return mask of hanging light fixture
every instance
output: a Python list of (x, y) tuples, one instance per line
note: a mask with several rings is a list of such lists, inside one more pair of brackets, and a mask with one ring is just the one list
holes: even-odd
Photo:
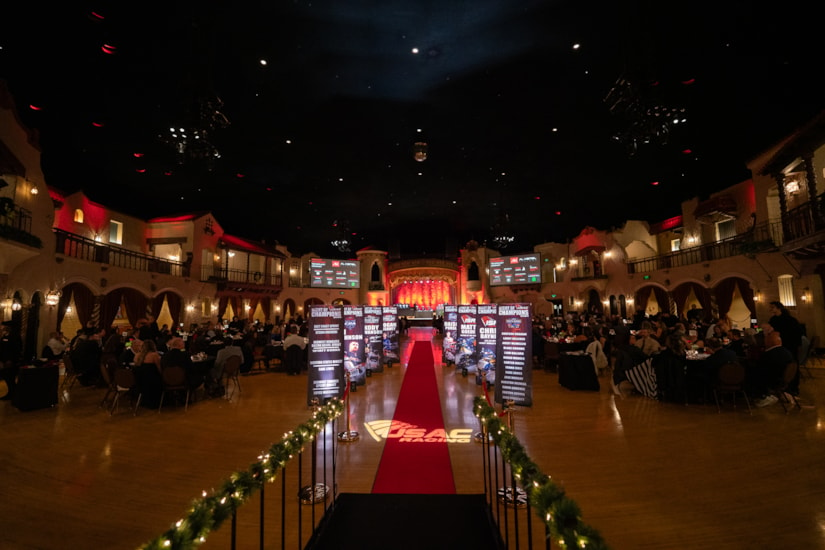
[(46, 306), (53, 307), (57, 305), (62, 294), (60, 290), (51, 290), (46, 293), (45, 300)]

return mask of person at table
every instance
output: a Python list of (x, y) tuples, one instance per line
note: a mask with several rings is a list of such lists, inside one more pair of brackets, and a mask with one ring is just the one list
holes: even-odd
[(161, 357), (157, 350), (157, 346), (154, 340), (142, 341), (142, 345), (139, 352), (136, 354), (134, 362), (136, 366), (149, 365), (154, 365), (159, 374), (161, 370)]
[(101, 381), (100, 368), (102, 353), (101, 336), (101, 332), (97, 331), (91, 332), (85, 331), (77, 340), (74, 347), (71, 352), (72, 363), (78, 371), (77, 379), (83, 386), (92, 386), (97, 384)]
[[(220, 384), (223, 375), (223, 371), (226, 360), (232, 356), (238, 356), (243, 364), (244, 357), (242, 349), (232, 338), (227, 338), (226, 345), (217, 352), (214, 365), (208, 375), (207, 383), (211, 387)], [(238, 344), (241, 342), (237, 341)]]
[(784, 346), (780, 333), (774, 330), (768, 325), (764, 330), (765, 349), (752, 371), (752, 385), (757, 398), (755, 402), (756, 406), (763, 407), (776, 403), (779, 399), (771, 393), (771, 388), (776, 387), (783, 379), (786, 366), (795, 360), (791, 352)]
[(716, 377), (721, 366), (728, 363), (738, 363), (739, 359), (735, 352), (728, 348), (724, 347), (722, 341), (717, 338), (710, 338), (705, 343), (705, 351), (709, 354), (702, 365), (706, 368), (695, 374), (708, 386)]
[(652, 335), (653, 325), (648, 320), (642, 323), (642, 328), (637, 333), (634, 345), (640, 349), (645, 356), (650, 356), (659, 351), (662, 347), (659, 341)]
[[(291, 346), (296, 345), (303, 351), (306, 347), (306, 342), (304, 337), (299, 334), (300, 329), (295, 329), (294, 327), (290, 327), (288, 334), (284, 340), (283, 347), (286, 352)], [(296, 375), (300, 373), (301, 367), (300, 363), (296, 364), (291, 364), (287, 363), (287, 375)], [(285, 358), (287, 355), (285, 352)]]
[(632, 386), (632, 382), (627, 377), (626, 371), (647, 360), (648, 356), (637, 346), (627, 341), (619, 339), (614, 341), (613, 354), (614, 359), (613, 368), (612, 386), (613, 390), (616, 395), (622, 395), (622, 386), (628, 384)]
[(658, 396), (658, 400), (669, 401), (683, 400), (685, 388), (686, 343), (683, 337), (677, 330), (667, 335), (664, 348), (652, 357), (651, 364), (656, 376)]
[(740, 329), (733, 329), (729, 332), (730, 342), (725, 347), (735, 353), (735, 354), (740, 360), (746, 358), (748, 354), (747, 349), (747, 345), (742, 332)]
[(609, 365), (608, 358), (604, 352), (602, 344), (599, 338), (597, 338), (595, 330), (589, 327), (585, 327), (584, 334), (587, 339), (586, 354), (587, 352), (593, 361), (596, 374), (601, 375)]
[(199, 371), (186, 351), (184, 341), (179, 337), (173, 337), (166, 344), (167, 350), (161, 358), (161, 370), (171, 366), (179, 366), (184, 368), (188, 385), (193, 390), (203, 384), (205, 379), (205, 374)]
[(51, 353), (51, 357), (55, 359), (61, 359), (67, 347), (67, 343), (61, 332), (52, 332), (49, 339), (46, 344)]

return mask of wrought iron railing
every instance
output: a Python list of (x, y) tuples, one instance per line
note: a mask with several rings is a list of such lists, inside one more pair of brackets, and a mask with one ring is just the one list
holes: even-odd
[(801, 205), (788, 212), (784, 218), (785, 241), (791, 241), (805, 237), (817, 232), (825, 230), (825, 195), (820, 195), (814, 200)]
[(0, 237), (15, 241), (30, 246), (37, 248), (43, 247), (40, 239), (31, 233), (32, 225), (32, 216), (30, 211), (16, 205), (9, 200), (4, 200), (0, 205)]
[(201, 269), (201, 281), (208, 282), (226, 282), (256, 285), (281, 286), (282, 274), (265, 273), (260, 271), (255, 271), (225, 268), (218, 266), (203, 266)]
[(756, 253), (775, 249), (782, 244), (782, 224), (778, 222), (759, 224), (746, 233), (712, 243), (688, 248), (678, 251), (637, 260), (628, 261), (627, 265), (628, 273), (642, 273), (684, 266), (743, 255), (751, 255)]
[(131, 270), (167, 274), (175, 276), (188, 276), (188, 267), (180, 262), (161, 258), (120, 247), (102, 243), (71, 233), (58, 229), (54, 229), (56, 240), (56, 253), (69, 257), (87, 261), (100, 263)]

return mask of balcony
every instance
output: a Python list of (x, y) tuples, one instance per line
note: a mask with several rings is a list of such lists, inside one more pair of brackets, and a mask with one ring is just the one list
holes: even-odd
[(119, 247), (98, 242), (78, 235), (55, 229), (56, 241), (56, 253), (61, 256), (137, 271), (166, 274), (178, 277), (188, 276), (188, 268), (183, 263), (160, 258)]
[(825, 208), (823, 195), (819, 195), (814, 201), (808, 202), (788, 212), (783, 220), (783, 227), (784, 243), (780, 243), (782, 252), (787, 253), (799, 259), (803, 259), (811, 257), (821, 257), (825, 252)]
[(628, 274), (651, 272), (743, 255), (750, 256), (760, 252), (775, 250), (782, 244), (782, 224), (777, 222), (757, 225), (751, 231), (731, 238), (662, 255), (627, 262)]
[(217, 266), (203, 266), (201, 270), (201, 281), (216, 283), (223, 286), (235, 288), (240, 291), (250, 291), (262, 293), (271, 292), (279, 292), (282, 288), (281, 282), (282, 274), (275, 274), (263, 273), (259, 271), (254, 271), (224, 268)]
[(42, 248), (42, 241), (36, 236), (31, 233), (32, 223), (32, 217), (31, 212), (14, 204), (8, 197), (0, 199), (0, 238), (20, 243), (35, 248)]

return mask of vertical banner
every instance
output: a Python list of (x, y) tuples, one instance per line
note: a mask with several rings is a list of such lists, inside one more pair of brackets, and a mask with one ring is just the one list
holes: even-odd
[(442, 352), (443, 360), (446, 365), (455, 364), (455, 357), (457, 349), (458, 309), (456, 305), (444, 305), (443, 312), (443, 331)]
[(334, 397), (343, 397), (345, 386), (343, 370), (343, 311), (341, 307), (333, 306), (312, 306), (308, 327), (309, 344), (310, 348), (308, 354), (308, 388), (307, 405), (311, 406), (315, 398), (322, 404)]
[(366, 349), (366, 369), (371, 372), (383, 372), (383, 351), (382, 330), (383, 326), (382, 313), (382, 308), (379, 306), (363, 306), (363, 311), (364, 315), (363, 322), (364, 338)]
[(482, 377), (486, 378), (487, 384), (494, 384), (496, 377), (496, 370), (498, 347), (498, 306), (495, 304), (482, 304), (477, 307), (478, 330), (477, 353), (477, 379), (480, 384)]
[(364, 385), (366, 381), (366, 344), (364, 334), (364, 312), (362, 306), (350, 305), (343, 305), (344, 353), (344, 370), (350, 374), (350, 382), (354, 382), (359, 385)]
[(400, 362), (398, 335), (398, 318), (396, 306), (382, 306), (382, 342), (383, 362), (389, 364), (396, 364)]
[(455, 361), (456, 368), (469, 372), (470, 370), (475, 371), (476, 363), (477, 319), (477, 305), (458, 305), (458, 312), (457, 341), (457, 347)]
[(498, 304), (499, 340), (500, 344), (496, 369), (495, 402), (500, 403), (512, 400), (517, 405), (532, 406), (532, 304), (526, 303)]

